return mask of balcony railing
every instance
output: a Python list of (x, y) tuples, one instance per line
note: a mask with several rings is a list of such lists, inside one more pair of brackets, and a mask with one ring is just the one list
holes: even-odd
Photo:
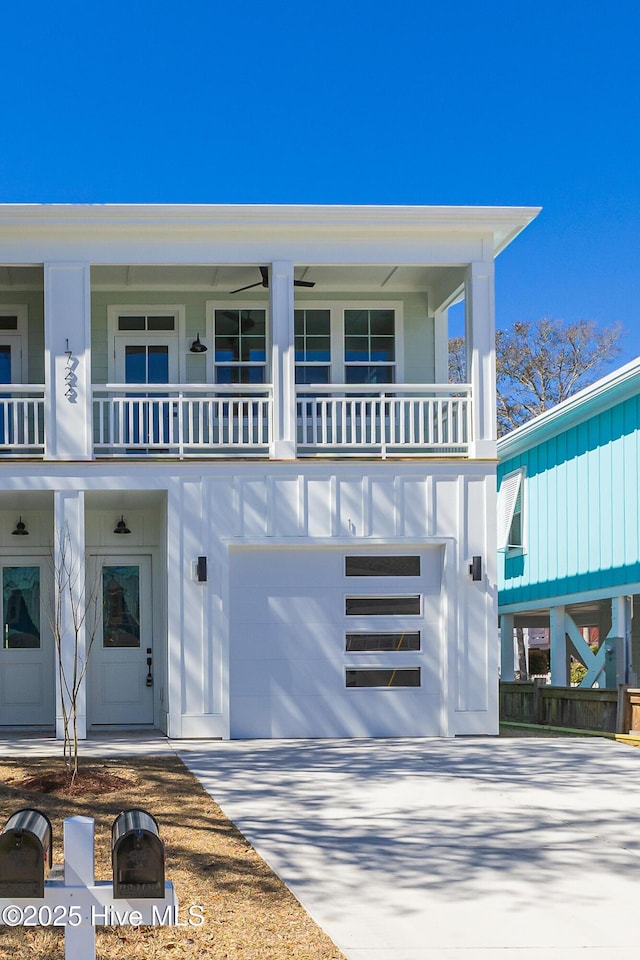
[[(192, 385), (160, 384), (144, 385), (107, 384), (93, 389), (94, 447), (96, 457), (119, 457), (129, 455), (147, 455), (155, 457), (270, 456), (273, 438), (273, 386), (244, 384)], [(383, 385), (333, 384), (296, 387), (297, 449), (298, 456), (378, 456), (383, 457), (468, 456), (471, 437), (471, 387), (467, 384), (395, 384)]]
[(297, 386), (297, 448), (300, 456), (336, 454), (342, 456), (356, 455), (403, 456), (468, 456), (471, 435), (471, 386), (467, 384), (420, 385), (410, 384), (376, 385), (331, 385)]
[(36, 457), (44, 455), (44, 385), (21, 384), (0, 385), (0, 455), (4, 457)]
[(248, 456), (268, 456), (272, 439), (272, 385), (183, 385), (167, 384), (139, 385), (107, 384), (93, 389), (94, 451), (100, 457), (147, 454), (157, 457)]

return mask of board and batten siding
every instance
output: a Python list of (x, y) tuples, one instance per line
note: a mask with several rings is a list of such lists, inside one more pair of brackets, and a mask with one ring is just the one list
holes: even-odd
[(500, 554), (498, 569), (501, 606), (590, 591), (597, 591), (640, 580), (640, 515), (638, 505), (640, 482), (640, 395), (632, 396), (501, 463), (498, 470), (498, 485), (504, 476), (524, 467), (524, 549)]

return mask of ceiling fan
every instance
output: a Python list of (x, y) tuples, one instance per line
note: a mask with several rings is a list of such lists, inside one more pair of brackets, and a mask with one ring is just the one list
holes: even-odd
[[(269, 274), (268, 267), (264, 266), (259, 266), (262, 279), (259, 281), (237, 289), (230, 291), (230, 294), (234, 294), (259, 286), (269, 289)], [(315, 286), (315, 282), (293, 279), (294, 286), (311, 288)]]

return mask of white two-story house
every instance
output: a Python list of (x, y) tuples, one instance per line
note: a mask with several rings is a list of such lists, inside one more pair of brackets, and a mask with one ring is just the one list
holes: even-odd
[[(61, 729), (62, 697), (56, 641), (68, 676), (75, 660), (88, 668), (78, 696), (80, 732), (112, 728), (158, 728), (172, 737), (323, 737), (494, 733), (497, 729), (497, 660), (495, 501), (494, 259), (538, 213), (532, 208), (249, 206), (123, 206), (3, 205), (0, 212), (0, 567), (3, 601), (3, 641), (0, 653), (0, 728)], [(448, 307), (464, 300), (469, 383), (447, 383)], [(65, 567), (72, 581), (60, 592)]]

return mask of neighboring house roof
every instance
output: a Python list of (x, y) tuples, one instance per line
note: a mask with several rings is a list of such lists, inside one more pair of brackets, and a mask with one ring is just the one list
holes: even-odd
[(497, 443), (498, 459), (505, 461), (591, 417), (640, 392), (640, 356), (570, 397), (566, 400), (541, 414), (499, 439)]

